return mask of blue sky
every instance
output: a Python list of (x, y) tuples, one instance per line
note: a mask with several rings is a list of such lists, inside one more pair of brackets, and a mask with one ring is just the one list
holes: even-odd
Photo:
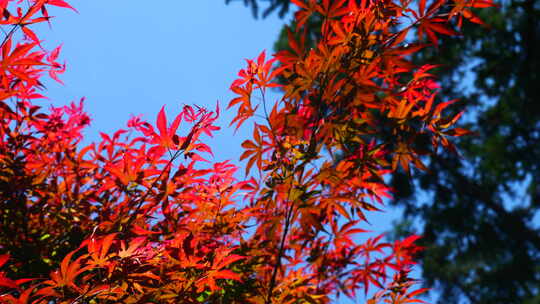
[[(153, 6), (139, 0), (118, 0), (114, 1), (94, 0), (72, 3), (79, 13), (63, 9), (56, 9), (50, 12), (55, 16), (51, 30), (45, 26), (39, 30), (45, 46), (51, 48), (63, 43), (61, 58), (67, 62), (67, 72), (60, 77), (66, 84), (62, 85), (52, 81), (47, 82), (47, 93), (53, 105), (62, 105), (86, 97), (85, 106), (92, 119), (92, 126), (86, 131), (87, 141), (97, 140), (100, 132), (110, 133), (125, 127), (130, 115), (141, 115), (153, 124), (160, 108), (165, 104), (169, 118), (178, 113), (183, 104), (194, 104), (214, 109), (218, 100), (223, 110), (234, 95), (228, 90), (239, 70), (245, 66), (245, 59), (257, 57), (263, 49), (272, 54), (273, 45), (285, 20), (281, 20), (274, 14), (265, 19), (255, 20), (240, 0), (227, 5), (221, 0), (175, 1), (167, 0)], [(226, 127), (233, 116), (233, 111), (223, 111), (220, 120), (221, 129), (213, 139), (207, 141), (214, 151), (216, 161), (231, 160), (236, 162), (242, 151), (240, 143), (251, 134), (248, 122), (235, 135), (232, 128)], [(370, 216), (375, 230), (383, 231), (389, 228), (390, 218), (396, 216), (395, 212)], [(268, 96), (270, 102), (280, 97), (275, 93)]]
[[(64, 86), (49, 81), (47, 94), (55, 106), (86, 97), (85, 105), (93, 120), (92, 127), (87, 131), (88, 139), (96, 139), (100, 131), (109, 133), (123, 127), (131, 115), (141, 114), (152, 123), (155, 117), (161, 106), (165, 105), (170, 116), (176, 114), (183, 104), (195, 104), (214, 109), (218, 100), (223, 109), (233, 96), (228, 89), (240, 68), (244, 67), (244, 58), (253, 58), (265, 49), (270, 52), (284, 21), (273, 15), (263, 21), (253, 19), (250, 10), (244, 7), (241, 2), (234, 2), (227, 6), (222, 1), (210, 0), (184, 1), (162, 1), (159, 6), (136, 0), (121, 0), (111, 1), (96, 0), (73, 3), (79, 14), (60, 8), (51, 12), (56, 16), (52, 29), (43, 28), (41, 37), (46, 40), (45, 45), (51, 48), (63, 42), (62, 58), (67, 61), (67, 72), (60, 78), (65, 82)], [(216, 153), (216, 160), (234, 159), (238, 157), (240, 137), (245, 136), (247, 132), (239, 132), (233, 146), (231, 141), (232, 131), (226, 127), (232, 116), (232, 110), (221, 116), (222, 130), (211, 144)]]
[[(94, 0), (90, 1), (70, 2), (80, 13), (62, 9), (51, 10), (50, 14), (56, 16), (52, 29), (44, 27), (39, 30), (45, 46), (50, 49), (62, 43), (63, 49), (61, 57), (67, 62), (67, 72), (60, 78), (65, 82), (63, 86), (52, 81), (46, 83), (51, 103), (58, 106), (86, 97), (85, 107), (93, 119), (91, 127), (86, 131), (87, 142), (97, 140), (100, 132), (111, 133), (120, 128), (124, 128), (130, 116), (142, 114), (152, 124), (160, 108), (165, 104), (169, 118), (178, 113), (183, 104), (195, 104), (213, 109), (219, 100), (223, 110), (233, 96), (228, 89), (239, 70), (245, 66), (244, 58), (255, 58), (262, 50), (272, 53), (272, 47), (284, 22), (274, 15), (262, 20), (254, 20), (249, 9), (239, 1), (226, 5), (223, 0), (160, 1), (158, 5), (150, 5), (148, 1), (132, 0), (118, 0), (112, 1)], [(236, 164), (241, 151), (240, 143), (249, 136), (249, 127), (243, 127), (235, 136), (227, 124), (233, 116), (233, 111), (225, 111), (220, 120), (221, 129), (214, 139), (206, 141), (213, 149), (216, 161), (232, 159)], [(368, 216), (373, 226), (364, 228), (380, 232), (390, 229), (391, 220), (399, 216), (401, 212), (393, 211), (384, 213), (372, 213)], [(271, 102), (279, 97), (275, 94), (268, 96)]]

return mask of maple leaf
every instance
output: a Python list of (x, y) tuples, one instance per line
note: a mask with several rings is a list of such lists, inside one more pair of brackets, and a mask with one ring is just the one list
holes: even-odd
[(103, 267), (108, 265), (108, 262), (111, 257), (108, 253), (116, 235), (117, 234), (110, 234), (100, 239), (92, 238), (86, 242), (89, 256), (88, 264), (97, 267)]
[[(80, 287), (76, 283), (79, 275), (88, 270), (94, 268), (91, 266), (86, 266), (82, 267), (82, 260), (85, 256), (81, 256), (73, 261), (71, 261), (72, 256), (79, 250), (75, 250), (67, 254), (62, 261), (60, 265), (60, 269), (52, 272), (50, 275), (51, 279), (42, 283), (49, 285), (53, 288), (69, 287), (77, 291), (81, 291)], [(55, 293), (51, 289), (50, 293), (51, 292)]]
[(59, 7), (66, 8), (70, 9), (76, 12), (79, 12), (69, 4), (66, 2), (62, 0), (47, 0), (46, 3), (46, 4)]
[(220, 279), (229, 279), (241, 282), (241, 278), (240, 275), (228, 269), (224, 269), (228, 266), (233, 263), (246, 258), (246, 257), (234, 254), (230, 254), (231, 250), (217, 252), (215, 257), (211, 269), (204, 278), (203, 278), (198, 282), (201, 287), (205, 285), (201, 284), (208, 284), (211, 291), (215, 291), (219, 289), (216, 284), (215, 280)]
[[(6, 277), (4, 272), (0, 272), (0, 286), (11, 288), (18, 288), (18, 284), (14, 281)], [(6, 254), (2, 254), (4, 255), (0, 255), (0, 268), (9, 260), (10, 256)]]

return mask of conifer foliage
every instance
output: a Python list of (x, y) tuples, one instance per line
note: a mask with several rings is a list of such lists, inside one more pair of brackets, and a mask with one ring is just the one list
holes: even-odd
[[(461, 115), (446, 117), (443, 110), (453, 101), (437, 101), (437, 84), (429, 73), (432, 65), (417, 67), (408, 62), (409, 54), (438, 43), (437, 35), (456, 35), (449, 20), (481, 22), (469, 9), (492, 6), (491, 1), (458, 0), (412, 1), (292, 0), (300, 9), (295, 16), (298, 31), (289, 33), (290, 50), (268, 59), (264, 52), (242, 69), (230, 89), (238, 96), (228, 104), (238, 112), (230, 125), (237, 128), (247, 121), (254, 122), (252, 138), (241, 143), (248, 179), (235, 179), (237, 167), (228, 162), (211, 163), (212, 150), (204, 142), (204, 136), (215, 134), (220, 109), (211, 110), (185, 105), (180, 114), (169, 120), (163, 107), (153, 124), (134, 117), (125, 128), (110, 135), (102, 133), (100, 141), (83, 147), (81, 131), (90, 123), (82, 102), (44, 111), (42, 77), (48, 76), (58, 81), (66, 66), (58, 61), (60, 49), (45, 51), (32, 25), (51, 21), (47, 8), (54, 6), (74, 9), (62, 0), (0, 1), (0, 23), (6, 33), (1, 44), (0, 89), (0, 303), (329, 303), (336, 296), (371, 292), (368, 303), (414, 303), (425, 290), (414, 288), (409, 275), (419, 235), (391, 243), (366, 231), (367, 211), (378, 210), (391, 191), (383, 178), (394, 170), (426, 169), (420, 155), (435, 152), (438, 147), (453, 151), (449, 137), (467, 134), (466, 130), (451, 127)], [(313, 49), (304, 49), (302, 27), (314, 13), (322, 17), (322, 37)], [(279, 86), (283, 97), (273, 104), (266, 100), (266, 90)], [(415, 43), (403, 43), (412, 27), (419, 33)], [(450, 13), (440, 13), (439, 9), (450, 1), (454, 8)], [(430, 150), (418, 143), (429, 141)]]

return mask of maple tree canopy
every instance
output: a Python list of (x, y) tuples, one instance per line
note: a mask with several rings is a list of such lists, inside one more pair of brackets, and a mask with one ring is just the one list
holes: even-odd
[[(419, 247), (414, 244), (419, 235), (388, 243), (379, 236), (370, 236), (360, 242), (357, 235), (365, 233), (366, 211), (378, 210), (391, 192), (384, 177), (394, 170), (426, 169), (420, 156), (439, 149), (456, 150), (448, 138), (468, 134), (467, 130), (452, 127), (461, 115), (445, 116), (444, 109), (454, 102), (437, 100), (437, 84), (429, 72), (433, 65), (415, 66), (408, 61), (410, 55), (426, 47), (440, 47), (438, 35), (456, 35), (464, 19), (481, 24), (472, 9), (493, 6), (491, 1), (402, 1), (291, 0), (300, 9), (295, 13), (296, 31), (288, 33), (291, 51), (281, 52), (269, 59), (264, 52), (241, 70), (230, 88), (238, 96), (228, 103), (237, 113), (230, 126), (239, 127), (248, 120), (254, 123), (253, 137), (243, 142), (241, 160), (246, 160), (246, 180), (234, 178), (237, 167), (228, 162), (210, 163), (211, 150), (202, 140), (220, 130), (215, 124), (221, 109), (209, 110), (194, 106), (184, 106), (180, 114), (170, 120), (162, 107), (154, 124), (133, 117), (126, 128), (109, 135), (102, 133), (100, 141), (83, 147), (81, 130), (90, 122), (81, 102), (44, 111), (39, 105), (43, 100), (41, 78), (46, 75), (58, 81), (66, 66), (58, 61), (60, 49), (44, 50), (32, 25), (52, 21), (47, 11), (51, 5), (72, 9), (64, 0), (0, 1), (1, 22), (5, 35), (1, 44), (0, 91), (0, 204), (0, 267), (0, 302), (7, 303), (327, 303), (341, 294), (351, 297), (374, 290), (367, 303), (413, 303), (426, 290), (413, 287), (415, 281), (408, 277)], [(321, 38), (312, 49), (304, 49), (302, 27), (315, 13), (322, 18)], [(279, 101), (270, 105), (264, 97), (268, 88), (277, 88), (283, 93)], [(419, 149), (419, 140), (432, 142), (430, 152)], [(444, 14), (439, 8), (449, 3), (454, 9)]]

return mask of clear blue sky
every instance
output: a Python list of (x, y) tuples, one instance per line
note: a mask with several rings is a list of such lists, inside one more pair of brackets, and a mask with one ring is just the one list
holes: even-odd
[[(67, 61), (67, 72), (60, 77), (65, 83), (64, 87), (52, 81), (46, 83), (51, 103), (58, 106), (86, 97), (86, 109), (92, 117), (92, 125), (86, 132), (89, 141), (97, 140), (99, 132), (111, 133), (120, 128), (124, 128), (130, 116), (141, 114), (152, 124), (162, 105), (166, 105), (170, 117), (178, 112), (182, 104), (195, 104), (213, 109), (218, 99), (223, 110), (233, 96), (228, 89), (239, 69), (244, 67), (246, 58), (254, 58), (264, 49), (271, 54), (273, 45), (284, 22), (274, 15), (262, 20), (254, 20), (249, 9), (239, 1), (226, 5), (223, 0), (164, 1), (154, 2), (135, 0), (93, 1), (70, 1), (80, 14), (64, 9), (51, 10), (50, 14), (55, 16), (52, 29), (43, 26), (39, 31), (47, 49), (63, 43), (62, 59)], [(249, 127), (244, 127), (234, 137), (232, 129), (226, 127), (233, 115), (232, 111), (225, 111), (220, 120), (221, 129), (214, 139), (208, 142), (214, 151), (217, 161), (232, 159), (236, 164), (241, 151), (240, 143), (249, 135)], [(399, 216), (400, 212), (395, 210), (387, 213), (372, 213), (368, 215), (373, 226), (364, 228), (380, 232), (390, 229), (391, 220)]]
[[(124, 127), (131, 114), (141, 114), (152, 123), (162, 105), (166, 105), (169, 115), (175, 115), (183, 103), (200, 105), (214, 109), (217, 100), (224, 109), (233, 95), (228, 90), (239, 69), (245, 66), (244, 58), (254, 58), (265, 48), (269, 53), (283, 23), (276, 15), (259, 22), (253, 19), (250, 10), (244, 7), (241, 2), (234, 2), (227, 6), (220, 0), (175, 1), (160, 1), (158, 5), (150, 5), (148, 1), (130, 0), (118, 0), (112, 1), (95, 0), (89, 1), (71, 2), (80, 14), (59, 8), (51, 12), (56, 16), (51, 30), (43, 28), (41, 37), (46, 40), (45, 46), (51, 47), (63, 43), (62, 58), (67, 61), (67, 72), (60, 77), (65, 83), (65, 87), (50, 81), (47, 94), (55, 105), (63, 104), (86, 97), (86, 108), (93, 120), (92, 127), (86, 132), (90, 139), (95, 139), (99, 131), (110, 132)], [(211, 144), (215, 151), (217, 160), (238, 159), (240, 137), (231, 142), (233, 132), (224, 127)], [(222, 116), (221, 125), (226, 128), (232, 116), (232, 110)], [(244, 136), (247, 132), (239, 132), (238, 136)]]

